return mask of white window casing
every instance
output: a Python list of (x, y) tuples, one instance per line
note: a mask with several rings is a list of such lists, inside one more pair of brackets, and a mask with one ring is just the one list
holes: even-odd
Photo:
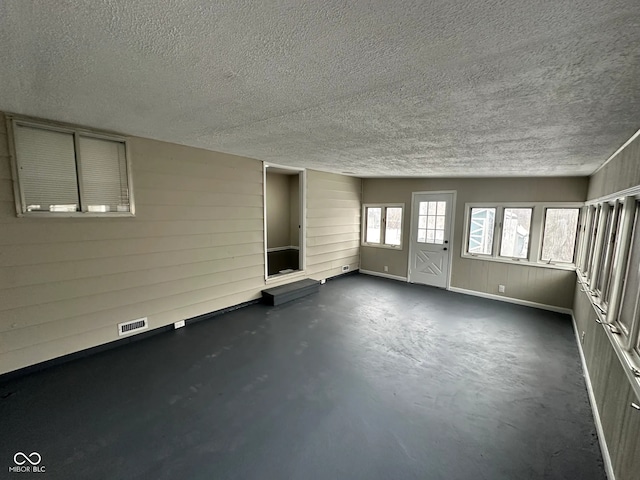
[(388, 204), (363, 204), (362, 211), (362, 232), (361, 245), (364, 246), (402, 250), (403, 246), (402, 239), (404, 231), (404, 203), (390, 203)]
[(59, 217), (110, 216), (133, 216), (135, 212), (130, 161), (126, 138), (43, 121), (27, 119), (11, 115), (7, 117), (17, 216)]
[(539, 202), (521, 203), (497, 203), (466, 203), (465, 208), (465, 218), (462, 249), (461, 253), (462, 257), (483, 260), (569, 270), (574, 270), (580, 231), (576, 225), (572, 229), (573, 235), (570, 241), (573, 253), (572, 260), (568, 262), (552, 258), (542, 259), (544, 241), (546, 213), (548, 209), (559, 209), (578, 210), (578, 226), (583, 220), (582, 203), (567, 202), (543, 203)]

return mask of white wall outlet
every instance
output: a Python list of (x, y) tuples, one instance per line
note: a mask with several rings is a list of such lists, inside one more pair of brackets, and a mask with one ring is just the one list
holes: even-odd
[(584, 344), (585, 336), (585, 331), (582, 331), (581, 338), (581, 343)]
[(322, 279), (321, 281), (320, 279), (320, 283), (324, 285), (326, 283), (326, 279)]
[(342, 268), (342, 272), (348, 272), (349, 270), (349, 265), (343, 265)]
[(388, 266), (385, 265), (383, 268), (384, 268), (384, 272), (388, 272)]
[(180, 320), (182, 321), (175, 322), (174, 325), (174, 329), (176, 329), (180, 328), (185, 327), (185, 320)]
[(499, 285), (499, 293), (505, 293), (505, 285)]

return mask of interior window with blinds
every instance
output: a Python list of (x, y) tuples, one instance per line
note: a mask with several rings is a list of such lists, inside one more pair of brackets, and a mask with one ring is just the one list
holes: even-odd
[(53, 128), (14, 121), (13, 127), (16, 169), (20, 191), (19, 200), (21, 204), (19, 210), (23, 213), (37, 212), (90, 214), (113, 213), (128, 214), (132, 213), (125, 142), (120, 140), (98, 137), (71, 129)]

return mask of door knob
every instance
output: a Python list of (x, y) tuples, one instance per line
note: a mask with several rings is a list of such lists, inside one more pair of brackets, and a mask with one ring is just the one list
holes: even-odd
[(445, 248), (442, 249), (446, 251), (447, 249), (447, 248), (446, 246)]
[(444, 243), (447, 244), (448, 244), (448, 240), (444, 240)]

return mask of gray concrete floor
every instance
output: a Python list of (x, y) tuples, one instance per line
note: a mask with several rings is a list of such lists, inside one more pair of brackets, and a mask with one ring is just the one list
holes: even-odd
[(327, 282), (317, 294), (279, 307), (251, 306), (181, 329), (10, 381), (0, 386), (0, 478), (24, 478), (7, 472), (16, 451), (39, 452), (47, 473), (36, 478), (263, 479), (490, 479), (605, 479), (604, 470), (569, 316), (363, 275), (354, 275)]

